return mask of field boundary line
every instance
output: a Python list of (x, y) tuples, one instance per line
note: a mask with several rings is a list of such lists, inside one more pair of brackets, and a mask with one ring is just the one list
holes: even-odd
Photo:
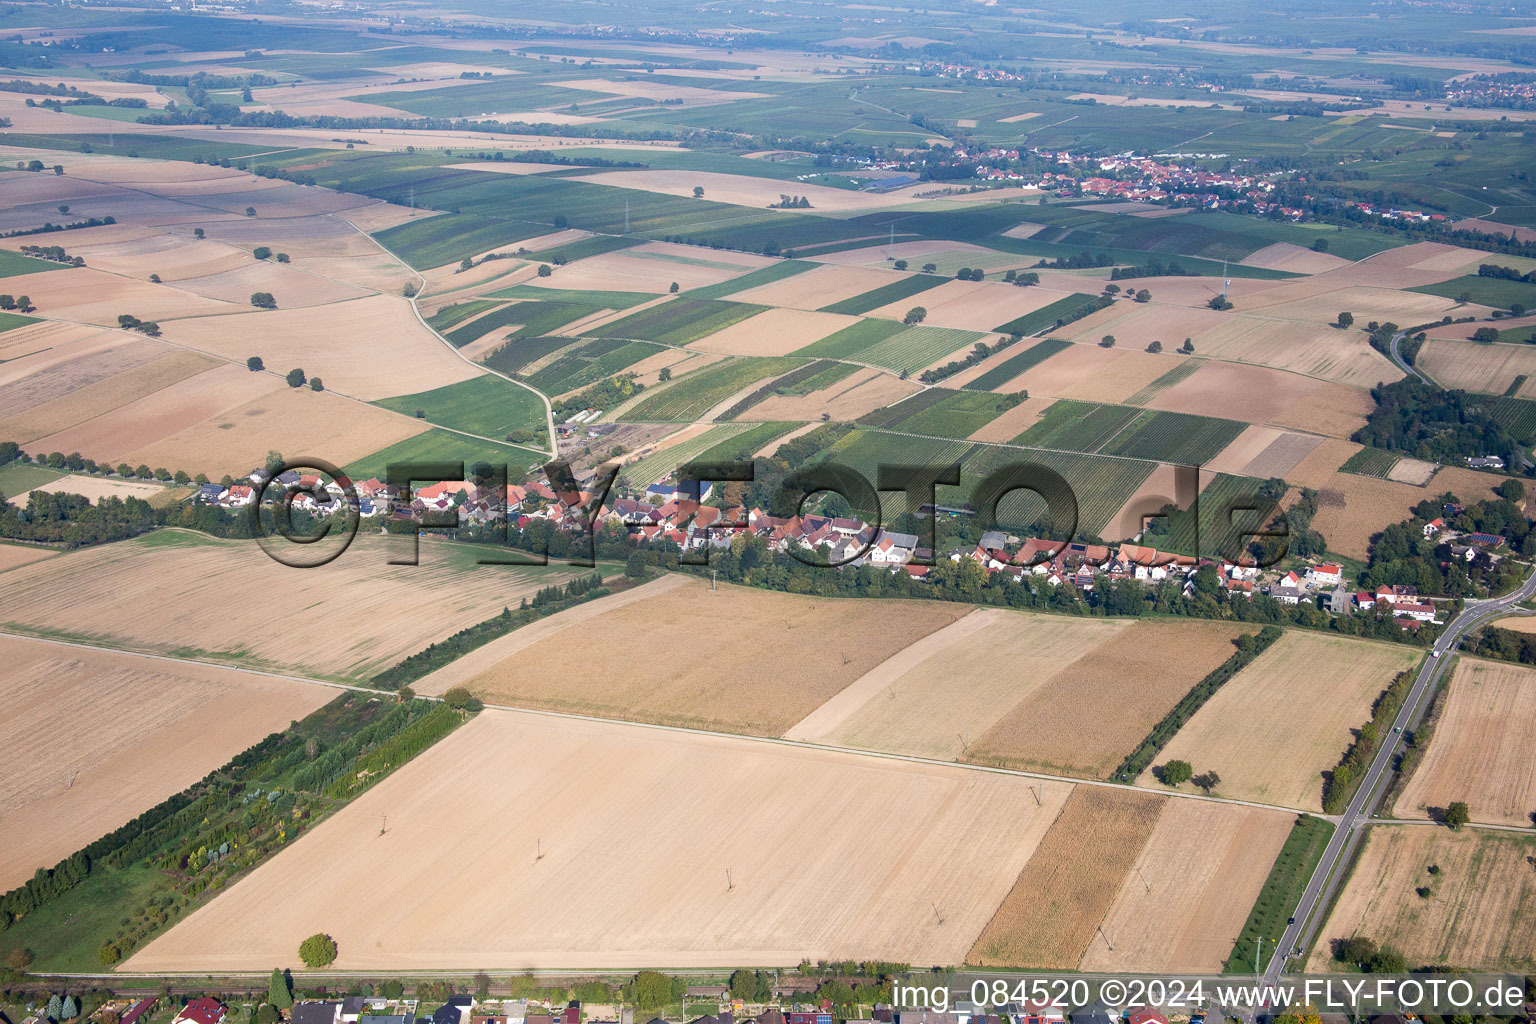
[[(529, 391), (539, 397), (546, 410), (546, 426), (550, 443), (548, 454), (552, 460), (559, 457), (558, 437), (554, 420), (552, 404), (548, 396), (530, 385), (468, 358), (442, 334), (435, 329), (422, 314), (418, 305), (418, 296), (427, 283), (426, 277), (372, 235), (364, 231), (343, 215), (344, 211), (325, 214), (345, 223), (411, 272), (418, 281), (416, 293), (406, 298), (418, 322), (458, 358), (482, 373), (497, 376)], [(543, 449), (529, 449), (543, 453)]]

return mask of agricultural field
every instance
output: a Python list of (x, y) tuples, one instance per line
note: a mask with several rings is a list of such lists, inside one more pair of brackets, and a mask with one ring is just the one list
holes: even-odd
[[(778, 735), (853, 681), (907, 645), (965, 615), (968, 606), (901, 601), (836, 601), (721, 585), (716, 591), (700, 581), (585, 621), (581, 651), (553, 639), (529, 647), (466, 683), (489, 702), (732, 732)], [(604, 671), (611, 650), (620, 649), (652, 653), (674, 665), (665, 678)], [(789, 631), (797, 640), (797, 671), (768, 686), (753, 668)], [(699, 632), (705, 622), (719, 623), (718, 644)], [(867, 638), (855, 645), (846, 640), (855, 635)]]
[(558, 354), (556, 358), (540, 364), (524, 376), (527, 382), (544, 394), (555, 395), (577, 391), (586, 386), (629, 369), (635, 364), (669, 350), (647, 342), (628, 342), (618, 339), (599, 339), (573, 345)]
[(1536, 740), (1527, 726), (1536, 712), (1536, 670), (1516, 665), (1474, 659), (1462, 655), (1442, 700), (1443, 707), (1428, 747), (1398, 800), (1394, 812), (1399, 818), (1431, 814), (1455, 801), (1466, 801), (1473, 821), (1527, 827), (1536, 822)]
[(989, 422), (1008, 410), (1014, 403), (1005, 397), (984, 392), (949, 393), (943, 400), (899, 421), (902, 432), (935, 436), (961, 438), (970, 436)]
[(1512, 397), (1531, 399), (1536, 397), (1536, 345), (1496, 343), (1487, 344), (1431, 338), (1424, 346), (1415, 364), (1443, 387), (1496, 395), (1508, 395), (1510, 388), (1520, 382)]
[(380, 400), (376, 404), (398, 413), (425, 419), (441, 427), (498, 440), (516, 435), (520, 441), (537, 446), (548, 444), (545, 405), (537, 393), (497, 376), (489, 374), (430, 391)]
[(773, 358), (735, 358), (691, 373), (644, 397), (624, 412), (623, 419), (631, 421), (687, 421), (699, 418), (720, 403), (757, 381), (781, 375), (801, 365), (803, 361), (793, 357)]
[[(881, 307), (909, 298), (943, 284), (946, 279), (933, 275), (910, 275), (874, 287), (855, 295), (818, 307), (824, 312), (861, 315)], [(859, 268), (838, 268), (844, 275)], [(883, 279), (890, 276), (877, 271), (870, 271)]]
[(373, 237), (414, 269), (422, 271), (457, 262), (465, 257), (514, 246), (519, 242), (548, 232), (547, 226), (521, 221), (500, 219), (465, 213), (461, 214), (443, 214), (413, 221), (375, 232)]
[(354, 481), (375, 477), (383, 481), (389, 465), (396, 463), (425, 463), (462, 462), (468, 467), (480, 462), (517, 467), (526, 467), (541, 462), (543, 453), (524, 447), (471, 436), (440, 428), (432, 428), (343, 464), (343, 471)]
[(1039, 363), (1060, 352), (1071, 347), (1071, 343), (1055, 339), (1046, 339), (1024, 347), (1021, 351), (1009, 351), (1006, 358), (992, 366), (963, 385), (967, 390), (992, 390), (999, 389)]
[[(198, 779), (256, 741), (319, 708), (336, 694), (332, 687), (190, 663), (148, 659), (137, 655), (34, 639), (0, 636), (0, 653), (7, 666), (0, 693), (7, 709), (10, 757), (0, 775), (0, 825), (9, 837), (4, 867), (0, 867), (0, 889), (7, 890), (27, 880), (37, 868), (48, 867)], [(94, 739), (59, 756), (57, 724), (62, 720)], [(188, 735), (198, 736), (198, 743), (183, 742)]]
[[(422, 543), (418, 567), (390, 566), (389, 559), (410, 555), (411, 538), (357, 537), (346, 552), (324, 567), (271, 573), (275, 563), (253, 543), (214, 540), (199, 534), (154, 534), (117, 544), (83, 549), (8, 571), (0, 605), (0, 622), (5, 629), (53, 639), (78, 640), (152, 654), (195, 658), (238, 667), (292, 672), (323, 679), (360, 681), (459, 629), (499, 613), (507, 602), (580, 572), (563, 567), (477, 567), (480, 550), (447, 542)], [(504, 585), (492, 590), (467, 584), (493, 570)], [(248, 586), (252, 573), (265, 573), (261, 587)]]
[(658, 305), (602, 326), (598, 333), (603, 336), (655, 342), (679, 346), (697, 341), (738, 322), (765, 312), (765, 306), (711, 299), (695, 299), (685, 297)]
[[(1353, 732), (1370, 719), (1373, 703), (1397, 673), (1414, 668), (1420, 653), (1400, 646), (1287, 629), (1283, 637), (1220, 688), (1162, 750), (1157, 764), (1176, 759), (1190, 762), (1196, 774), (1214, 770), (1220, 777), (1218, 795), (1305, 810), (1321, 812), (1324, 774), (1337, 765), (1353, 739)], [(1150, 768), (1137, 782), (1141, 786), (1162, 787)]]
[(1469, 829), (1455, 831), (1430, 825), (1370, 825), (1363, 847), (1308, 960), (1309, 971), (1346, 969), (1332, 958), (1333, 943), (1358, 935), (1400, 951), (1412, 967), (1441, 964), (1477, 970), (1529, 970), (1536, 965), (1531, 951), (1536, 948), (1536, 875), (1528, 862), (1536, 853), (1536, 836)]
[[(488, 709), (126, 961), (127, 970), (252, 969), (289, 955), (303, 937), (322, 929), (337, 939), (341, 969), (446, 969), (467, 961), (506, 971), (541, 967), (623, 971), (663, 962), (681, 967), (730, 967), (743, 961), (792, 964), (804, 956), (834, 958), (848, 951), (905, 963), (959, 963), (1069, 796), (1071, 785), (977, 774), (964, 768), (874, 761), (862, 755), (771, 747), (750, 741)], [(401, 917), (381, 917), (359, 892), (432, 891), (432, 898)], [(465, 862), (461, 849), (431, 839), (470, 817), (488, 824), (481, 854)], [(793, 845), (762, 842), (762, 836), (789, 820), (814, 830), (823, 856), (807, 861)], [(356, 835), (377, 832), (381, 814), (388, 817), (386, 834), (360, 847)], [(244, 935), (234, 922), (263, 920), (261, 931)], [(654, 902), (615, 899), (625, 893), (657, 893)], [(729, 828), (698, 829), (699, 821), (733, 821)], [(964, 832), (977, 840), (956, 846), (952, 836)], [(447, 873), (461, 884), (432, 885)], [(914, 817), (931, 827), (910, 829)]]

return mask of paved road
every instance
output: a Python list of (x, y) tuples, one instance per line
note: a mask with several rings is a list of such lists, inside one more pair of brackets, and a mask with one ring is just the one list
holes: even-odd
[(1404, 738), (1418, 723), (1423, 713), (1424, 696), (1432, 692), (1450, 659), (1444, 655), (1455, 649), (1467, 632), (1493, 618), (1507, 614), (1511, 608), (1536, 594), (1536, 572), (1514, 592), (1501, 598), (1467, 602), (1465, 609), (1452, 620), (1433, 647), (1432, 656), (1426, 659), (1403, 706), (1371, 764), (1364, 779), (1342, 816), (1315, 872), (1305, 888), (1291, 923), (1286, 929), (1266, 969), (1263, 981), (1277, 983), (1293, 949), (1307, 949), (1322, 923), (1321, 909), (1327, 909), (1340, 880), (1338, 869), (1348, 861), (1363, 834), (1365, 824), (1381, 798), (1381, 782), (1402, 747)]
[(1423, 382), (1432, 386), (1439, 386), (1434, 381), (1421, 371), (1407, 362), (1400, 354), (1400, 341), (1407, 336), (1407, 332), (1400, 332), (1394, 335), (1390, 343), (1390, 355), (1393, 362), (1406, 373), (1416, 377)]

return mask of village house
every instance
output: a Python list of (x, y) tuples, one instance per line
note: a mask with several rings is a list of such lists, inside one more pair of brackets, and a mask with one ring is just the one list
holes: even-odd
[(228, 1009), (216, 999), (204, 997), (189, 1002), (174, 1016), (172, 1024), (223, 1024)]
[(1342, 566), (1332, 563), (1320, 563), (1308, 568), (1306, 575), (1307, 582), (1312, 586), (1323, 587), (1333, 587), (1342, 583)]

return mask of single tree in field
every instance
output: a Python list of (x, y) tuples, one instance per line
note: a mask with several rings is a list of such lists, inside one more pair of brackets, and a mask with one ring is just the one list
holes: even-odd
[(923, 273), (932, 274), (937, 272), (937, 264), (929, 262), (931, 263), (924, 263), (921, 269)]
[(1470, 822), (1470, 814), (1468, 804), (1462, 801), (1454, 801), (1446, 809), (1444, 816), (1445, 823), (1452, 829), (1459, 829)]
[(1147, 352), (1155, 354), (1162, 352), (1162, 345), (1160, 340), (1153, 340), (1147, 347)]
[(304, 372), (301, 368), (294, 368), (289, 371), (286, 376), (286, 381), (290, 387), (295, 388), (302, 387), (305, 383), (307, 378)]
[(1186, 354), (1193, 354), (1195, 350), (1192, 340), (1192, 338), (1186, 338), (1181, 349), (1182, 352)]
[(1319, 238), (1314, 241), (1310, 247), (1312, 251), (1320, 253), (1327, 253), (1329, 249), (1329, 242), (1324, 238)]
[(541, 278), (546, 278), (552, 276), (552, 268), (547, 264), (540, 264), (537, 270), (537, 276)]
[(692, 191), (693, 197), (696, 198), (703, 198), (705, 191), (702, 186), (695, 186)]
[(248, 217), (256, 217), (256, 211), (254, 207), (249, 206), (246, 208), (245, 215)]
[(304, 964), (312, 969), (324, 967), (334, 962), (338, 952), (336, 944), (331, 937), (323, 933), (317, 933), (304, 940), (299, 947), (299, 955)]
[(253, 254), (254, 258), (258, 260), (267, 260), (271, 255), (271, 250), (267, 245), (254, 247)]
[(275, 258), (278, 263), (286, 264), (290, 262), (290, 256), (286, 253), (280, 252), (277, 253)]
[(1351, 312), (1343, 311), (1338, 314), (1336, 322), (1338, 327), (1347, 329), (1353, 324), (1354, 318)]
[(1152, 295), (1148, 289), (1141, 289), (1135, 293), (1134, 300), (1137, 303), (1146, 303), (1150, 302)]
[(1498, 340), (1500, 333), (1498, 329), (1491, 327), (1480, 327), (1475, 330), (1472, 336), (1472, 340), (1481, 343), (1490, 344)]
[(668, 293), (674, 294), (678, 293), (680, 289), (679, 283), (675, 281), (669, 285)]
[(662, 367), (658, 374), (658, 380), (662, 382), (669, 381), (672, 377), (672, 373), (670, 367)]
[(162, 283), (159, 273), (151, 273), (149, 279), (150, 283), (155, 283), (157, 284)]
[(200, 227), (193, 228), (193, 237), (200, 240), (205, 238), (205, 233), (204, 229)]
[(1189, 762), (1182, 760), (1170, 760), (1161, 767), (1160, 780), (1166, 785), (1175, 787), (1191, 780), (1193, 776), (1193, 769)]
[(264, 366), (263, 360), (258, 356), (252, 356), (247, 359), (246, 363), (248, 370), (255, 372), (263, 370)]
[(312, 391), (316, 392), (320, 392), (324, 390), (324, 386), (320, 377), (310, 378), (309, 385)]
[(1229, 310), (1233, 308), (1233, 303), (1224, 295), (1218, 295), (1211, 298), (1208, 303), (1208, 307), (1213, 310), (1224, 311)]
[(1101, 339), (1100, 344), (1101, 347), (1112, 348), (1116, 345), (1116, 340), (1114, 336), (1106, 333)]
[(908, 267), (908, 261), (901, 259), (893, 261), (893, 268), (899, 271), (905, 271)]
[(910, 325), (919, 324), (926, 318), (927, 312), (925, 308), (920, 306), (915, 306), (908, 311), (903, 318), (903, 322)]
[(255, 308), (270, 309), (276, 309), (275, 297), (270, 292), (256, 292), (251, 295), (251, 303)]

